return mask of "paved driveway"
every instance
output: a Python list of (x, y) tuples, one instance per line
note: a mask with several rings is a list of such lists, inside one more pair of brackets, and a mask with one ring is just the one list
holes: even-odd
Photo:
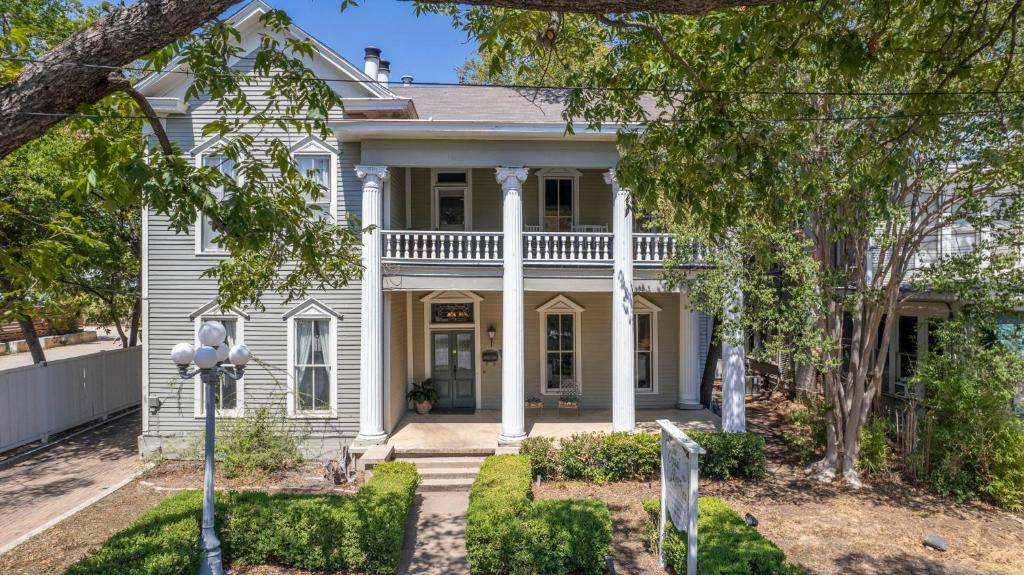
[(138, 455), (137, 438), (141, 429), (141, 412), (136, 412), (84, 433), (4, 469), (0, 469), (0, 553), (5, 552), (26, 538), (45, 529), (118, 488), (142, 471), (143, 464)]

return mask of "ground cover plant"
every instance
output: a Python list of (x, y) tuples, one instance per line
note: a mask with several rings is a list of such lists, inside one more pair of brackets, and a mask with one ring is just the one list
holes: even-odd
[(607, 506), (600, 501), (579, 499), (533, 501), (531, 489), (531, 462), (525, 455), (503, 455), (486, 458), (471, 489), (465, 534), (469, 562), (474, 572), (500, 574), (529, 574), (538, 573), (557, 574), (578, 573), (595, 574), (604, 572), (605, 558), (610, 552), (612, 533), (611, 519)]
[[(777, 546), (751, 527), (723, 500), (712, 497), (701, 497), (698, 504), (698, 570), (703, 575), (798, 575), (807, 571), (798, 566), (787, 564), (785, 555)], [(676, 529), (669, 519), (663, 544), (666, 562), (678, 573), (686, 573), (687, 534)], [(657, 528), (660, 510), (660, 502), (657, 498), (644, 501), (644, 508), (648, 515), (649, 527), (648, 532), (653, 539), (652, 546), (657, 549)]]
[[(394, 573), (398, 566), (404, 534), (404, 523), (412, 504), (418, 480), (414, 465), (402, 462), (390, 462), (376, 467), (372, 478), (352, 496), (283, 494), (268, 495), (258, 492), (231, 492), (218, 494), (216, 507), (218, 531), (225, 561), (228, 565), (257, 565), (268, 564), (312, 570), (358, 571), (370, 574)], [(188, 491), (174, 495), (141, 516), (127, 528), (113, 536), (99, 549), (68, 569), (66, 575), (94, 575), (116, 573), (122, 575), (192, 575), (199, 563), (198, 541), (202, 498), (201, 492)]]
[[(520, 453), (528, 457), (531, 463), (533, 475), (548, 479), (580, 480), (594, 482), (655, 479), (660, 471), (660, 437), (656, 434), (646, 433), (626, 434), (581, 433), (557, 441), (547, 437), (529, 437), (522, 444)], [(700, 476), (713, 479), (756, 478), (764, 475), (764, 439), (754, 433), (691, 432), (688, 434), (708, 452), (700, 458)]]

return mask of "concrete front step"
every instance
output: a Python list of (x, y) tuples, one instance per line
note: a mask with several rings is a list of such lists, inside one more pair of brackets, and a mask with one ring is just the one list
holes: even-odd
[(434, 454), (434, 456), (398, 457), (397, 460), (413, 463), (416, 467), (421, 479), (419, 490), (423, 492), (454, 491), (465, 491), (469, 489), (476, 477), (484, 458), (479, 456)]
[(463, 456), (448, 456), (426, 457), (405, 457), (399, 456), (398, 460), (410, 462), (414, 464), (420, 470), (428, 469), (472, 467), (479, 468), (483, 461), (483, 457)]
[(480, 467), (449, 468), (417, 468), (419, 475), (424, 479), (475, 479)]
[(460, 491), (469, 491), (469, 490), (475, 478), (445, 479), (428, 478), (423, 475), (418, 490), (422, 492)]

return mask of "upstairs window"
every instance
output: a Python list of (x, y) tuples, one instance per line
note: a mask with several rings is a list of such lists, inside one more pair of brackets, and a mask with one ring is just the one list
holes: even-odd
[[(214, 229), (211, 221), (205, 213), (201, 213), (199, 227), (200, 233), (199, 244), (201, 252), (223, 252), (223, 250), (216, 242), (218, 235)], [(217, 170), (232, 180), (236, 178), (235, 162), (226, 156), (218, 155), (212, 155), (203, 157), (203, 165)], [(218, 201), (222, 201), (225, 195), (224, 186), (218, 186), (210, 190)]]
[(326, 154), (304, 154), (296, 156), (297, 167), (302, 175), (312, 180), (322, 189), (318, 197), (306, 197), (306, 204), (315, 211), (317, 218), (333, 217), (331, 210), (332, 200), (331, 196), (332, 192), (331, 155)]
[(465, 231), (470, 229), (471, 223), (471, 207), (470, 184), (471, 178), (468, 170), (438, 170), (434, 172), (433, 193), (433, 229), (444, 231)]
[(574, 206), (573, 197), (573, 178), (558, 178), (550, 177), (544, 179), (544, 218), (543, 222), (544, 230), (548, 232), (572, 232)]

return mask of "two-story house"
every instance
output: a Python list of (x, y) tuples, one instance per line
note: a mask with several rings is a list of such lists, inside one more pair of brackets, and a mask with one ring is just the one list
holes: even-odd
[[(200, 322), (213, 318), (224, 322), (231, 342), (246, 342), (260, 360), (238, 383), (226, 382), (217, 393), (217, 412), (226, 419), (263, 405), (285, 415), (305, 441), (307, 452), (324, 452), (352, 442), (383, 443), (411, 414), (405, 396), (409, 383), (430, 378), (441, 395), (435, 410), (474, 413), (497, 424), (489, 442), (516, 443), (530, 432), (525, 400), (539, 398), (551, 413), (566, 383), (578, 387), (582, 412), (606, 419), (610, 430), (632, 431), (645, 410), (699, 409), (699, 382), (709, 341), (709, 320), (691, 308), (686, 291), (666, 286), (658, 277), (676, 245), (672, 235), (635, 231), (627, 190), (618, 184), (614, 169), (618, 160), (614, 130), (565, 132), (561, 93), (491, 87), (417, 86), (408, 78), (393, 83), (379, 49), (367, 48), (361, 69), (317, 41), (317, 52), (306, 64), (320, 77), (329, 78), (345, 104), (332, 119), (333, 138), (295, 137), (291, 148), (301, 169), (314, 175), (329, 192), (322, 207), (343, 226), (354, 216), (372, 231), (364, 232), (362, 281), (289, 304), (270, 294), (264, 310), (220, 309), (215, 303), (216, 283), (199, 275), (223, 257), (201, 213), (189, 235), (173, 233), (162, 215), (145, 213), (143, 260), (145, 418), (140, 447), (149, 452), (199, 431), (205, 410), (197, 381), (182, 382), (167, 355), (176, 342), (193, 341)], [(167, 72), (147, 78), (137, 86), (159, 112), (170, 136), (200, 165), (231, 166), (216, 154), (218, 141), (203, 138), (203, 126), (216, 116), (210, 102), (184, 100), (189, 75)], [(742, 429), (743, 349), (730, 347), (725, 354), (726, 390), (727, 424)], [(229, 18), (242, 34), (241, 45), (255, 47), (265, 4), (255, 0)], [(295, 26), (290, 33), (304, 39), (308, 35)], [(684, 264), (699, 274), (699, 261)]]

